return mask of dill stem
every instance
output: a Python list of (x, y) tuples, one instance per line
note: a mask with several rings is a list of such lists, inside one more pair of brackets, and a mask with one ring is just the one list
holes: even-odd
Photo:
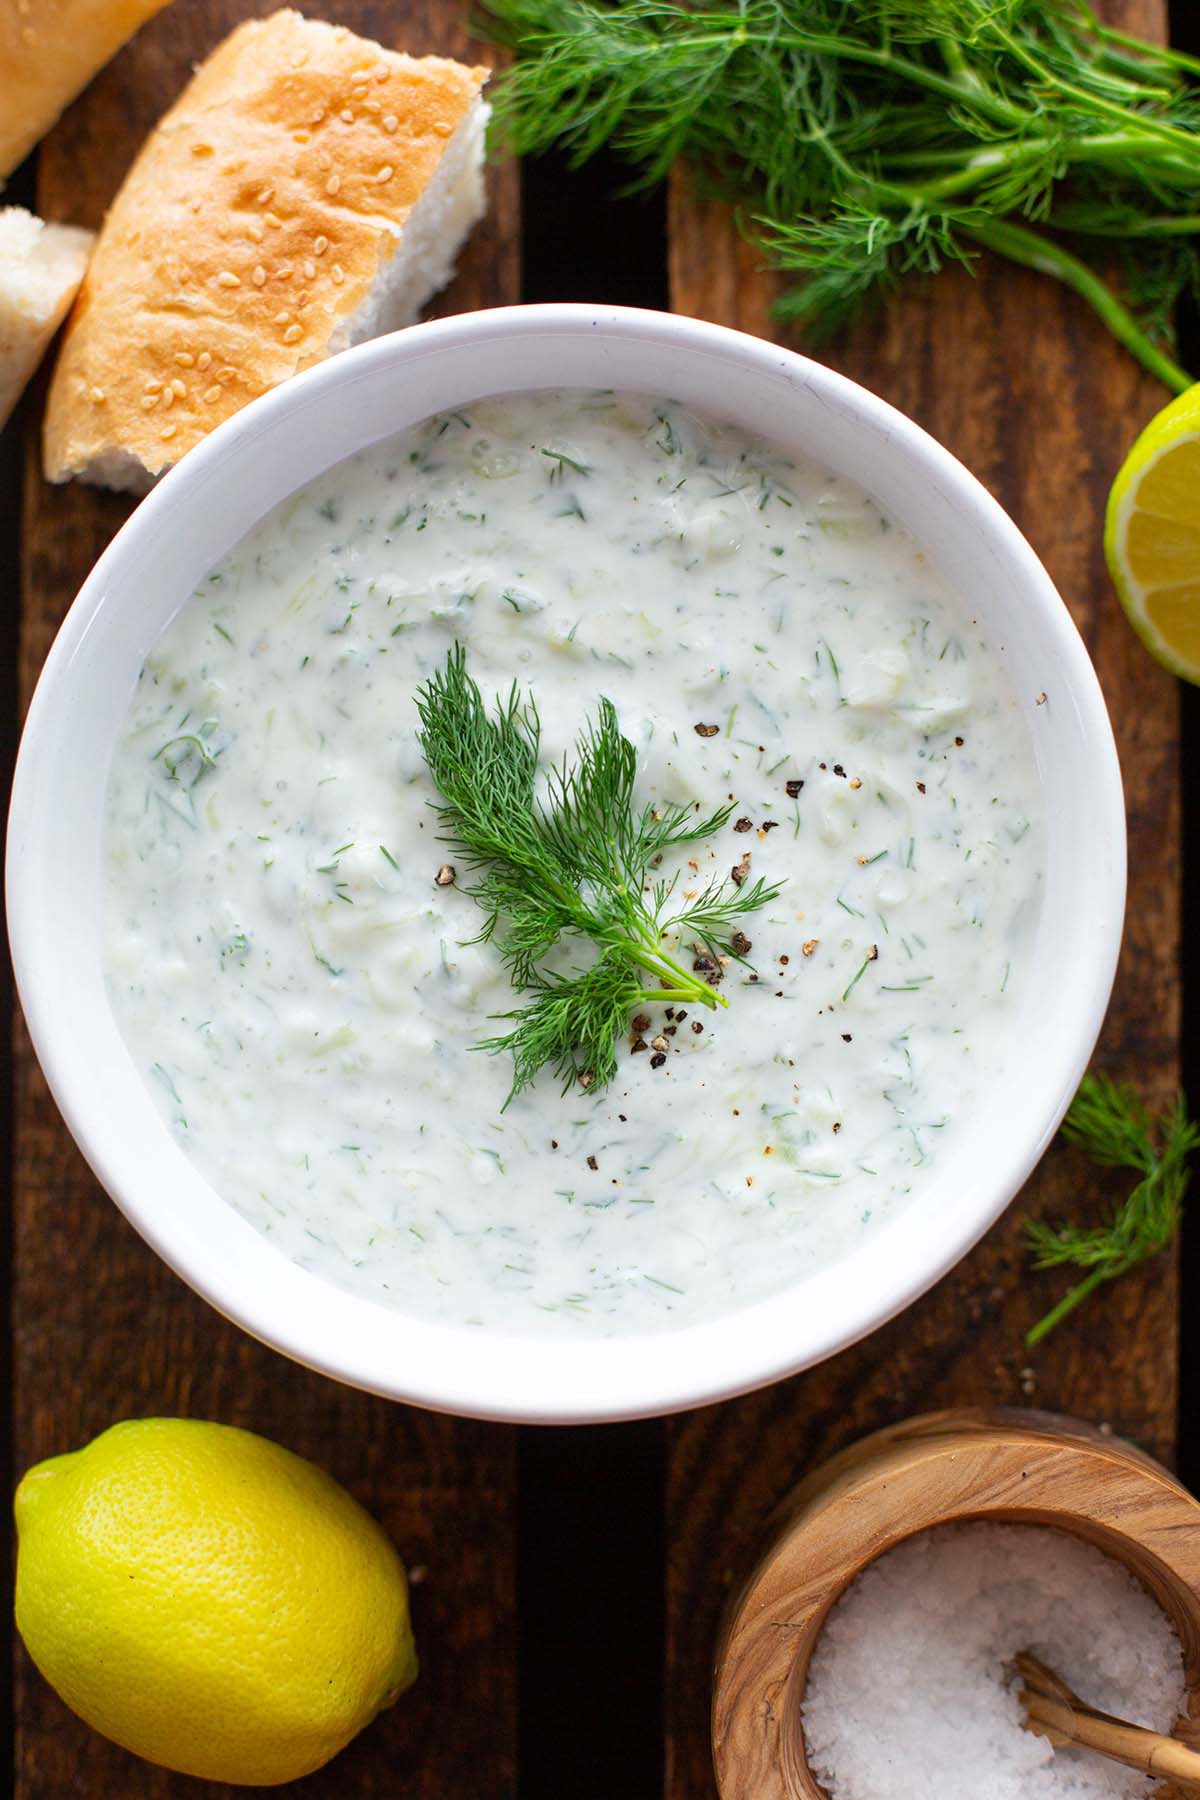
[(1117, 1272), (1097, 1267), (1075, 1287), (1033, 1327), (1026, 1333), (1024, 1341), (1027, 1349), (1033, 1349), (1042, 1341), (1094, 1291)]
[(896, 168), (916, 167), (921, 169), (942, 166), (988, 173), (991, 169), (1037, 160), (1051, 153), (1072, 164), (1090, 161), (1122, 163), (1135, 151), (1139, 161), (1195, 169), (1197, 154), (1181, 157), (1175, 149), (1152, 145), (1123, 131), (1093, 133), (1065, 144), (1043, 135), (1025, 136), (1018, 141), (988, 145), (966, 154), (959, 148), (938, 150), (934, 148), (896, 152), (887, 157), (888, 166)]
[(1155, 347), (1127, 309), (1093, 270), (1061, 247), (1040, 234), (1007, 221), (993, 220), (963, 227), (981, 245), (1041, 273), (1050, 274), (1087, 300), (1115, 338), (1152, 374), (1176, 394), (1194, 385), (1192, 375)]
[[(640, 989), (637, 999), (639, 1004), (674, 1003), (685, 1001), (696, 1001), (699, 997), (691, 991), (664, 988), (660, 989)], [(728, 1004), (721, 996), (716, 996), (713, 1003)]]
[(1106, 236), (1122, 238), (1139, 237), (1200, 236), (1200, 214), (1158, 215), (1133, 219), (1123, 219), (1112, 224), (1089, 220), (1084, 224), (1073, 224), (1069, 211), (1065, 217), (1048, 216), (1046, 223), (1068, 232), (1079, 231), (1091, 236)]
[(735, 32), (711, 32), (670, 39), (670, 44), (685, 44), (688, 49), (721, 48), (731, 51), (747, 46), (784, 47), (886, 70), (949, 100), (968, 103), (997, 123), (1011, 128), (1023, 124), (1030, 115), (993, 94), (976, 80), (964, 83), (917, 63), (852, 39), (796, 31), (774, 34), (749, 32), (741, 24)]
[(637, 962), (638, 966), (660, 977), (665, 984), (678, 983), (680, 990), (667, 996), (673, 1000), (683, 998), (707, 1005), (711, 1008), (728, 1005), (727, 999), (716, 991), (709, 983), (690, 973), (663, 951), (644, 942), (618, 939), (617, 947), (624, 949)]
[(1001, 43), (1038, 81), (1095, 113), (1114, 118), (1137, 136), (1153, 138), (1182, 147), (1194, 159), (1196, 147), (1194, 134), (1186, 130), (1148, 118), (1060, 77), (1011, 33), (1000, 25), (993, 16), (988, 22)]
[[(970, 189), (1001, 171), (1041, 160), (1052, 147), (1047, 139), (1039, 138), (985, 148), (965, 161), (958, 153), (917, 153), (895, 157), (894, 164), (927, 167), (938, 159), (950, 165), (955, 172), (905, 190), (918, 202), (937, 201)], [(1133, 157), (1158, 163), (1159, 157), (1147, 157), (1148, 146), (1144, 140), (1126, 133), (1117, 132), (1080, 138), (1060, 151), (1063, 166), (1097, 163), (1122, 168)], [(1186, 165), (1200, 174), (1200, 160), (1193, 156)], [(1181, 159), (1172, 152), (1165, 160), (1177, 164)], [(1195, 230), (1194, 223), (1185, 229)]]
[(1184, 70), (1200, 74), (1200, 58), (1170, 46), (1150, 44), (1132, 35), (1101, 24), (1088, 7), (1087, 11), (1096, 36), (1105, 42), (1136, 52), (1135, 66), (1153, 66), (1164, 65), (1170, 69)]

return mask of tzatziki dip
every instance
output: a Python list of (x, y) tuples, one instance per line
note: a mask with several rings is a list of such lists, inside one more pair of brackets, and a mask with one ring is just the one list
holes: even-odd
[[(337, 466), (275, 509), (207, 576), (146, 659), (113, 762), (106, 813), (106, 974), (117, 1023), (171, 1133), (210, 1184), (282, 1252), (315, 1274), (396, 1309), (451, 1323), (528, 1333), (625, 1334), (701, 1322), (783, 1289), (845, 1253), (907, 1202), (962, 1139), (1011, 1042), (1039, 908), (1044, 848), (1033, 749), (999, 653), (917, 543), (846, 477), (667, 402), (620, 394), (545, 392), (489, 400), (432, 419)], [(478, 1047), (520, 1001), (442, 827), (418, 732), (417, 695), (459, 643), (488, 705), (517, 687), (537, 702), (545, 770), (568, 758), (605, 696), (637, 753), (636, 803), (733, 810), (717, 833), (670, 851), (654, 874), (687, 895), (734, 871), (782, 886), (714, 974), (723, 1006), (650, 1007), (621, 1034), (612, 1081), (563, 1085), (550, 1068), (510, 1100), (512, 1059)], [(664, 945), (689, 970), (694, 944)]]

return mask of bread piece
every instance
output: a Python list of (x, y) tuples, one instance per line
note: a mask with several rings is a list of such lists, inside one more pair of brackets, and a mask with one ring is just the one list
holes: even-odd
[(168, 0), (0, 0), (0, 184), (53, 125), (65, 108), (145, 21), (163, 7)]
[(80, 478), (137, 492), (247, 401), (339, 349), (412, 320), (431, 293), (449, 278), (460, 240), (482, 214), (483, 68), (392, 53), (341, 29), (285, 11), (237, 28), (210, 57), (147, 142), (111, 208), (68, 328), (50, 393), (45, 426), (45, 472), (51, 481)]
[(74, 227), (48, 224), (20, 208), (0, 209), (0, 429), (4, 425), (68, 310), (82, 281), (94, 234)]

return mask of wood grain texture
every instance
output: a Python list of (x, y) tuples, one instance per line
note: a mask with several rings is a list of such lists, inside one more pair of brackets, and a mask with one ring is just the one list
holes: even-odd
[[(1114, 343), (1088, 310), (1049, 280), (983, 259), (974, 278), (959, 269), (904, 291), (880, 315), (820, 356), (915, 417), (984, 481), (1022, 528), (1060, 588), (1088, 644), (1112, 714), (1126, 783), (1131, 877), (1124, 949), (1098, 1061), (1161, 1103), (1177, 1087), (1180, 1020), (1178, 698), (1174, 682), (1141, 649), (1113, 596), (1101, 553), (1101, 526), (1108, 485), (1135, 434), (1167, 397)], [(764, 1516), (803, 1472), (856, 1436), (928, 1407), (1030, 1403), (1106, 1423), (1169, 1462), (1175, 1434), (1178, 1296), (1174, 1259), (1162, 1257), (1097, 1297), (1028, 1358), (1021, 1335), (1070, 1285), (1062, 1274), (1031, 1275), (1020, 1237), (1025, 1214), (1075, 1214), (1115, 1192), (1076, 1154), (1057, 1147), (988, 1237), (922, 1301), (864, 1342), (804, 1376), (735, 1402), (668, 1422), (666, 1719), (668, 1800), (706, 1800), (713, 1792), (706, 1734), (713, 1646), (728, 1585), (746, 1572)], [(771, 315), (775, 285), (722, 206), (695, 203), (680, 180), (671, 196), (670, 271), (673, 308), (788, 342)], [(1165, 35), (1165, 9), (1159, 0), (1109, 0), (1107, 16), (1150, 37)]]
[[(516, 1790), (514, 1438), (509, 1429), (440, 1417), (368, 1398), (307, 1372), (262, 1348), (195, 1298), (138, 1239), (93, 1181), (51, 1102), (23, 1029), (18, 1025), (14, 1218), (15, 1461), (18, 1470), (49, 1454), (79, 1445), (118, 1418), (166, 1413), (208, 1417), (262, 1431), (330, 1468), (385, 1525), (410, 1566), (425, 1571), (412, 1596), (423, 1673), (415, 1688), (328, 1768), (288, 1789), (300, 1797), (405, 1795), (407, 1800), (510, 1800)], [(96, 226), (143, 136), (186, 81), (190, 68), (239, 20), (274, 8), (252, 0), (179, 0), (147, 28), (71, 109), (40, 153), (39, 208), (49, 217)], [(244, 1792), (152, 1770), (90, 1731), (65, 1708), (19, 1652), (17, 1674), (17, 1792), (21, 1800), (210, 1798)], [(26, 705), (49, 643), (84, 576), (131, 508), (126, 500), (76, 486), (52, 490), (41, 481), (32, 418), (24, 508), (24, 605), (20, 653), (21, 705)], [(463, 256), (458, 280), (436, 303), (442, 312), (510, 302), (519, 297), (517, 171), (492, 172), (492, 211)], [(335, 0), (320, 11), (393, 47), (495, 60), (467, 37), (467, 0)]]

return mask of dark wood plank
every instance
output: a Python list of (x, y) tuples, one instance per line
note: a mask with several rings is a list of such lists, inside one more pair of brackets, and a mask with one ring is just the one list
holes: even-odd
[[(17, 1030), (14, 1344), (16, 1467), (80, 1444), (118, 1418), (164, 1413), (210, 1417), (262, 1431), (326, 1465), (383, 1521), (411, 1567), (426, 1571), (412, 1598), (424, 1670), (416, 1688), (328, 1768), (288, 1790), (307, 1797), (407, 1795), (412, 1800), (510, 1800), (517, 1788), (514, 1614), (515, 1441), (510, 1429), (449, 1419), (370, 1399), (302, 1370), (256, 1344), (201, 1303), (142, 1244), (92, 1180), (49, 1099), (23, 1030)], [(191, 0), (171, 7), (146, 29), (75, 105), (40, 153), (39, 202), (49, 217), (97, 224), (142, 136), (182, 87), (191, 66), (243, 17), (275, 10), (269, 0)], [(21, 1800), (231, 1795), (244, 1791), (197, 1783), (142, 1764), (91, 1732), (60, 1703), (21, 1654), (17, 1672), (17, 1791)], [(82, 578), (130, 509), (126, 501), (79, 487), (51, 489), (41, 482), (32, 420), (24, 509), (25, 585), (20, 664), (22, 705), (26, 704), (49, 643)], [(467, 0), (340, 0), (330, 10), (338, 21), (395, 47), (494, 60), (467, 36)], [(492, 209), (438, 310), (455, 311), (516, 300), (519, 280), (516, 171), (493, 171)]]
[[(1054, 284), (1013, 268), (984, 265), (975, 279), (958, 271), (899, 296), (880, 318), (824, 357), (919, 420), (982, 478), (1022, 527), (1057, 582), (1087, 639), (1112, 713), (1125, 775), (1129, 816), (1131, 880), (1127, 929), (1118, 982), (1099, 1054), (1106, 1068), (1139, 1082), (1156, 1101), (1168, 1098), (1178, 1082), (1179, 819), (1177, 690), (1134, 639), (1111, 591), (1101, 553), (1101, 522), (1108, 485), (1133, 436), (1166, 396), (1121, 352), (1087, 310)], [(1002, 1221), (964, 1262), (919, 1304), (870, 1339), (808, 1374), (748, 1398), (668, 1422), (667, 1793), (671, 1800), (702, 1800), (713, 1793), (708, 1747), (709, 1663), (728, 1583), (745, 1572), (766, 1512), (801, 1474), (853, 1438), (913, 1412), (959, 1404), (1030, 1404), (1102, 1421), (1169, 1461), (1176, 1427), (1177, 1297), (1175, 1262), (1165, 1257), (1105, 1292), (1028, 1358), (1021, 1335), (1067, 1286), (1061, 1276), (1030, 1275), (1021, 1242), (1021, 1220), (1029, 1212), (1071, 1212), (1098, 1188), (1095, 1175), (1070, 1154), (1055, 1148)], [(680, 183), (673, 194), (670, 252), (674, 308), (772, 337), (785, 337), (770, 316), (775, 286), (720, 206), (694, 203)], [(1125, 0), (1102, 9), (1131, 28), (1163, 36), (1166, 10), (1159, 0)]]

